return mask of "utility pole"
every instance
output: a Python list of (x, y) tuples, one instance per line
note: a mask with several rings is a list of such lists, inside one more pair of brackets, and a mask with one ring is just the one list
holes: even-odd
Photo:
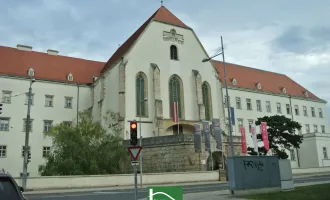
[(22, 182), (22, 186), (26, 191), (27, 179), (27, 174), (28, 160), (29, 142), (29, 134), (31, 125), (30, 114), (31, 103), (32, 91), (32, 84), (36, 81), (34, 80), (31, 75), (30, 80), (30, 85), (28, 95), (28, 107), (27, 111), (26, 128), (25, 140), (24, 153), (23, 170), (23, 177)]

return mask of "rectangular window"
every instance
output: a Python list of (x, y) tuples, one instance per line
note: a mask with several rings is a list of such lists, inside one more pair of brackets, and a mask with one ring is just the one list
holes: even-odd
[(317, 125), (313, 125), (314, 129), (314, 133), (317, 133), (318, 131), (318, 126)]
[(43, 148), (43, 153), (42, 154), (43, 158), (47, 157), (49, 155), (51, 148), (52, 147), (46, 146), (44, 147)]
[(298, 105), (295, 105), (294, 107), (295, 111), (295, 115), (297, 115), (298, 117), (299, 113), (299, 109)]
[(237, 119), (238, 125), (238, 129), (241, 129), (239, 128), (243, 126), (243, 119)]
[(257, 107), (257, 111), (261, 112), (262, 111), (261, 100), (256, 100)]
[(52, 122), (54, 121), (50, 120), (44, 120), (44, 127), (43, 131), (46, 132), (50, 131), (51, 127), (52, 127)]
[(11, 96), (12, 92), (10, 91), (2, 91), (2, 103), (6, 103), (10, 104), (11, 102)]
[(271, 105), (270, 101), (266, 101), (266, 110), (267, 112), (271, 112)]
[(309, 124), (305, 124), (306, 129), (306, 133), (310, 133), (310, 125)]
[(295, 153), (294, 149), (290, 149), (290, 157), (291, 161), (295, 161), (296, 159)]
[(53, 107), (53, 96), (51, 95), (46, 95), (45, 98), (45, 107)]
[(0, 118), (0, 131), (9, 131), (9, 118)]
[[(31, 105), (34, 105), (34, 94), (31, 94)], [(28, 99), (29, 93), (26, 93), (25, 104), (28, 105)]]
[(72, 122), (70, 121), (63, 121), (63, 124), (68, 127), (70, 127), (72, 124)]
[[(27, 119), (23, 119), (23, 132), (25, 132), (27, 127)], [(30, 119), (30, 125), (29, 132), (32, 132), (33, 128), (33, 119)]]
[(315, 117), (315, 111), (314, 107), (311, 107), (312, 118), (313, 117)]
[(327, 148), (325, 147), (323, 147), (323, 155), (324, 159), (328, 159), (328, 157)]
[(277, 107), (277, 113), (281, 114), (282, 112), (281, 107), (281, 103), (276, 103)]
[(241, 109), (241, 98), (240, 97), (236, 97), (236, 109)]
[(72, 99), (74, 98), (70, 97), (65, 97), (65, 108), (72, 108)]
[(252, 108), (251, 99), (246, 98), (248, 99), (246, 99), (247, 110), (252, 110)]
[(7, 151), (7, 146), (5, 145), (0, 145), (0, 158), (2, 158), (6, 157)]
[[(24, 157), (24, 147), (26, 146), (22, 146), (22, 157)], [(28, 147), (28, 153), (32, 154), (31, 153), (31, 149), (29, 145)]]
[(323, 118), (323, 113), (321, 108), (318, 108), (319, 116), (321, 118)]
[(321, 125), (321, 132), (324, 133), (325, 133), (325, 126), (323, 125)]
[(307, 112), (307, 108), (308, 107), (304, 106), (303, 107), (304, 116), (308, 116)]
[(291, 114), (291, 109), (289, 104), (286, 104), (286, 112), (287, 114)]
[[(224, 97), (224, 104), (226, 108), (228, 106), (228, 102), (227, 101), (229, 100), (230, 101), (230, 96), (228, 98), (226, 96)], [(227, 99), (229, 99), (227, 100)]]
[(252, 133), (252, 128), (254, 120), (248, 120), (249, 128), (249, 133)]

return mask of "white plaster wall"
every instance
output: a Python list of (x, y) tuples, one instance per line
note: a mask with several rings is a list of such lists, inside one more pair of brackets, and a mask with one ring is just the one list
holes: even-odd
[[(213, 110), (213, 117), (218, 118), (220, 117), (219, 101), (217, 97), (217, 90), (220, 90), (214, 69), (211, 63), (202, 63), (202, 59), (207, 57), (196, 37), (191, 30), (181, 28), (157, 22), (152, 22), (146, 29), (142, 36), (137, 42), (127, 56), (128, 63), (126, 67), (126, 79), (127, 83), (126, 94), (126, 116), (127, 120), (132, 120), (136, 118), (135, 87), (135, 76), (140, 71), (144, 72), (147, 76), (148, 80), (148, 98), (153, 97), (152, 85), (152, 72), (150, 63), (156, 63), (160, 69), (161, 98), (163, 102), (163, 116), (166, 120), (170, 118), (169, 93), (168, 85), (170, 76), (176, 74), (180, 76), (182, 80), (184, 89), (185, 120), (191, 120), (198, 121), (198, 110), (196, 96), (195, 85), (192, 70), (198, 70), (202, 77), (202, 81), (207, 81), (211, 87)], [(178, 34), (182, 34), (185, 42), (182, 45), (175, 42), (167, 41), (163, 41), (163, 31), (169, 31), (174, 27)], [(149, 114), (148, 118), (143, 118), (142, 121), (153, 121), (154, 115), (154, 104), (153, 99), (148, 101)], [(173, 43), (178, 49), (179, 61), (174, 61), (170, 59), (170, 47)], [(144, 123), (142, 135), (146, 137), (152, 136), (152, 124)]]
[[(32, 93), (34, 93), (34, 103), (31, 107), (32, 130), (29, 141), (31, 148), (31, 161), (28, 166), (28, 171), (32, 177), (38, 175), (38, 166), (44, 163), (42, 156), (43, 146), (52, 146), (52, 143), (50, 139), (44, 136), (43, 132), (44, 120), (53, 120), (53, 124), (57, 124), (63, 121), (72, 121), (76, 119), (77, 109), (77, 86), (75, 85), (63, 84), (39, 81), (36, 81), (32, 87)], [(14, 176), (18, 176), (22, 170), (23, 157), (21, 156), (25, 138), (25, 132), (23, 129), (23, 119), (26, 118), (27, 110), (27, 105), (25, 105), (26, 92), (28, 92), (29, 85), (29, 81), (21, 79), (9, 78), (0, 77), (0, 93), (4, 90), (12, 91), (12, 96), (24, 93), (23, 95), (12, 97), (11, 104), (4, 104), (2, 113), (0, 117), (10, 117), (10, 127), (9, 131), (0, 131), (0, 145), (7, 145), (7, 154), (6, 158), (0, 158), (0, 169), (4, 168)], [(90, 87), (80, 87), (79, 110), (90, 108)], [(54, 95), (54, 107), (45, 107), (45, 95)], [(73, 102), (72, 109), (64, 108), (65, 96), (73, 97)]]
[[(316, 146), (318, 162), (320, 167), (326, 167), (330, 166), (330, 135), (326, 137), (316, 137)], [(328, 159), (324, 158), (323, 151), (323, 147), (326, 147)]]

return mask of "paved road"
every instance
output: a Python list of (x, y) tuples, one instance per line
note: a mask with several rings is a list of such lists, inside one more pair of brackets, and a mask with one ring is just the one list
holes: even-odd
[[(85, 192), (66, 193), (52, 194), (46, 194), (24, 195), (30, 200), (110, 200), (108, 199), (115, 200), (130, 200), (134, 199), (133, 193), (133, 189), (116, 189), (114, 190), (93, 191)], [(210, 184), (205, 184), (187, 185), (183, 186), (183, 190), (184, 194), (205, 192), (209, 192), (223, 190), (227, 190), (229, 187), (227, 183), (214, 183)], [(330, 174), (328, 175), (318, 176), (295, 178), (294, 181), (296, 183), (303, 183), (323, 181), (330, 181)], [(144, 189), (139, 189), (138, 199), (144, 199), (148, 196), (147, 189), (143, 188)]]

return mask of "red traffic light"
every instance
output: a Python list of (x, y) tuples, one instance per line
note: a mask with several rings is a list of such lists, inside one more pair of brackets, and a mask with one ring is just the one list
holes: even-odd
[(136, 122), (131, 122), (130, 126), (132, 130), (133, 129), (136, 129), (137, 127), (137, 126)]

